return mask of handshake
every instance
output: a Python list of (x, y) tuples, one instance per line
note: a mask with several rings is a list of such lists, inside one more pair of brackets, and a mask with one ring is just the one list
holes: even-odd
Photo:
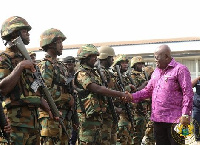
[(124, 95), (125, 93), (125, 95), (121, 97), (119, 98), (121, 98), (123, 102), (127, 103), (128, 102), (132, 102), (133, 100), (132, 94), (126, 91), (125, 91)]

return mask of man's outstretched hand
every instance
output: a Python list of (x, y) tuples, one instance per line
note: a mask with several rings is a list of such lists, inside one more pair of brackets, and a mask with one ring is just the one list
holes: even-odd
[(124, 96), (123, 96), (120, 98), (124, 101), (122, 102), (132, 102), (133, 100), (132, 94), (130, 94), (130, 93), (126, 91)]

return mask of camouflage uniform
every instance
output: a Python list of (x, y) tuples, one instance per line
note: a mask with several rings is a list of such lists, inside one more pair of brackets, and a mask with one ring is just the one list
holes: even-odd
[[(105, 103), (108, 107), (107, 106), (107, 110), (106, 112), (102, 114), (103, 118), (102, 140), (102, 144), (107, 145), (115, 145), (117, 141), (117, 124), (114, 124), (113, 121), (112, 115), (108, 105), (108, 101), (107, 100), (105, 96), (105, 98), (104, 105)], [(108, 83), (108, 88), (113, 89), (114, 89), (114, 85), (115, 79), (113, 78), (114, 76), (110, 70), (106, 69), (104, 68), (106, 67), (101, 66), (101, 69), (104, 74), (104, 76), (105, 76)]]
[[(117, 139), (117, 128), (118, 124), (116, 122), (114, 125), (113, 119), (109, 106), (108, 107), (106, 113), (103, 114), (103, 122), (102, 139), (102, 144), (107, 145), (116, 145)], [(115, 87), (115, 77), (111, 69), (107, 69), (103, 66), (101, 64), (101, 70), (104, 76), (108, 86), (107, 87), (111, 89), (116, 90)], [(102, 46), (98, 49), (100, 54), (98, 57), (98, 58), (100, 61), (104, 59), (108, 58), (108, 56), (115, 56), (115, 54), (114, 49), (108, 46)], [(106, 96), (105, 101), (106, 105), (108, 105), (107, 97)], [(113, 98), (112, 99), (113, 101)]]
[[(32, 73), (26, 68), (21, 74), (20, 79), (18, 83), (15, 87), (10, 93), (6, 95), (5, 102), (5, 106), (7, 110), (7, 114), (9, 119), (11, 123), (11, 127), (13, 131), (10, 135), (12, 140), (13, 144), (18, 145), (35, 145), (39, 144), (39, 133), (38, 112), (38, 108), (41, 103), (40, 99), (41, 95), (40, 88), (35, 92), (32, 90), (31, 85), (34, 81)], [(20, 62), (25, 58), (17, 51), (10, 48), (6, 48), (6, 50), (0, 54), (0, 80), (1, 80), (9, 75), (17, 65)], [(30, 30), (31, 29), (30, 25), (26, 22), (26, 20), (18, 16), (14, 16), (6, 20), (2, 26), (1, 35), (2, 35), (2, 39), (7, 40), (9, 35), (13, 32), (19, 30), (23, 28)]]
[[(75, 84), (80, 91), (79, 90), (78, 97), (78, 101), (79, 101), (77, 110), (79, 114), (80, 130), (79, 135), (80, 141), (80, 145), (102, 145), (102, 130), (103, 120), (102, 116), (106, 111), (107, 106), (103, 103), (105, 98), (99, 95), (88, 90), (87, 87), (89, 84), (94, 83), (98, 85), (102, 85), (100, 78), (95, 69), (83, 63), (84, 64), (80, 63), (80, 68), (77, 72), (74, 80)], [(97, 49), (94, 45), (90, 44), (81, 47), (78, 52), (78, 56), (79, 60), (86, 59), (89, 55), (93, 54), (97, 55), (99, 54)]]
[[(145, 125), (145, 114), (144, 110), (146, 103), (145, 105), (145, 101), (143, 101), (136, 104), (133, 104), (134, 108), (134, 114), (133, 112), (134, 116), (135, 123), (133, 139), (134, 140), (134, 144), (137, 145), (141, 144), (142, 139), (144, 135)], [(131, 75), (136, 85), (136, 89), (137, 88), (143, 83), (145, 82), (143, 81), (147, 81), (146, 80), (143, 73), (135, 71), (132, 71)]]
[[(142, 101), (136, 104), (133, 104), (134, 108), (134, 114), (133, 112), (135, 124), (134, 130), (133, 141), (134, 145), (140, 145), (142, 141), (142, 137), (143, 138), (146, 125), (145, 126), (146, 122), (145, 118), (146, 116), (145, 114), (148, 112), (145, 112), (145, 108), (146, 110), (149, 104), (149, 101)], [(132, 69), (131, 76), (134, 82), (136, 88), (140, 87), (146, 80), (144, 72), (140, 72)], [(138, 57), (133, 57), (131, 60), (131, 67), (134, 67), (135, 64), (139, 62), (144, 63), (144, 62), (141, 56), (136, 56)]]
[[(146, 117), (145, 115), (146, 119), (146, 123), (147, 122), (146, 126), (145, 135), (142, 140), (143, 145), (155, 145), (154, 129), (153, 128), (153, 121), (150, 120), (151, 112), (151, 98), (150, 101), (147, 103), (149, 103), (147, 107), (148, 107), (147, 110)], [(147, 66), (146, 68), (145, 66), (145, 70), (144, 68), (146, 74), (148, 78), (148, 80), (150, 79), (151, 75), (152, 74), (154, 70), (151, 66)]]
[[(55, 144), (63, 144), (67, 145), (69, 140), (71, 128), (71, 107), (69, 106), (69, 102), (72, 98), (72, 96), (68, 93), (69, 91), (66, 85), (65, 84), (67, 78), (66, 78), (65, 74), (66, 70), (64, 69), (62, 64), (60, 64), (58, 60), (53, 61), (51, 56), (47, 54), (46, 53), (45, 57), (38, 65), (42, 74), (42, 76), (45, 81), (45, 83), (53, 98), (58, 109), (62, 114), (63, 121), (67, 129), (69, 135), (65, 135), (62, 129), (62, 127), (59, 127), (59, 122), (57, 122), (52, 119), (50, 119), (49, 115), (45, 112), (41, 110), (40, 109), (39, 116), (40, 114), (39, 118), (41, 123), (42, 130), (41, 128), (41, 144), (46, 144), (50, 145)], [(51, 28), (53, 29), (46, 30), (41, 36), (41, 47), (53, 42), (51, 41), (54, 37), (58, 37), (60, 36), (64, 41), (65, 37), (59, 30), (55, 29)], [(47, 36), (51, 36), (50, 38)]]
[[(118, 125), (117, 143), (117, 144), (124, 145), (131, 145), (132, 143), (132, 134), (133, 128), (132, 130), (131, 124), (128, 118), (128, 116), (125, 110), (125, 105), (119, 98), (115, 99), (115, 103), (117, 107), (117, 108), (121, 108), (123, 110), (120, 113), (120, 119)], [(125, 73), (123, 73), (122, 76), (123, 82), (124, 80), (125, 91), (131, 92), (131, 89), (129, 85), (130, 83), (131, 85), (130, 81)], [(114, 66), (120, 63), (120, 61), (127, 61), (128, 63), (128, 60), (125, 55), (118, 55), (115, 59), (113, 66)], [(115, 74), (116, 78), (118, 78), (116, 71), (114, 74)], [(117, 86), (118, 90), (120, 90), (121, 91), (119, 86)], [(115, 72), (115, 69), (114, 70)]]
[[(3, 137), (3, 133), (1, 132), (1, 128), (0, 130), (0, 145), (8, 145), (8, 141)], [(3, 100), (2, 104), (2, 108), (3, 106), (5, 116), (7, 116), (7, 111), (5, 107), (5, 102)], [(0, 99), (1, 99), (1, 98), (0, 97)], [(2, 133), (2, 134), (1, 135), (1, 133)]]
[[(74, 104), (75, 104), (73, 108), (72, 121), (72, 126), (71, 137), (69, 141), (69, 145), (73, 145), (77, 143), (77, 141), (79, 134), (78, 134), (79, 132), (78, 127), (79, 129), (79, 124), (77, 110), (76, 101), (77, 103), (77, 94), (75, 90), (74, 92), (74, 88), (73, 84), (69, 84), (71, 85), (69, 87), (73, 89), (71, 89), (74, 99)], [(69, 80), (70, 79), (74, 79), (75, 72), (75, 68), (76, 60), (73, 56), (68, 56), (64, 58), (63, 57), (61, 64), (63, 64), (64, 68), (68, 69), (67, 70), (66, 73), (65, 73)], [(70, 65), (70, 69), (69, 67)]]

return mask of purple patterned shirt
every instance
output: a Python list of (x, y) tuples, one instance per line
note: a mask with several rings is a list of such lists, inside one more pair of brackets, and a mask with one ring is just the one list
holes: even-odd
[(157, 68), (156, 68), (151, 77), (151, 79), (146, 87), (142, 90), (132, 94), (134, 101), (132, 102), (137, 102), (144, 99), (149, 97), (152, 96), (152, 109), (151, 120), (156, 121), (154, 122), (178, 123), (180, 118), (183, 114), (187, 115), (191, 115), (192, 104), (193, 92), (192, 88), (191, 81), (190, 73), (187, 67), (177, 62), (173, 59), (172, 60), (164, 70)]

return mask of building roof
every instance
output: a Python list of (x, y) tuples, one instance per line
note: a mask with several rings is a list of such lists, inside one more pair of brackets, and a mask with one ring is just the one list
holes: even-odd
[[(110, 42), (105, 42), (97, 43), (93, 43), (96, 47), (108, 45), (109, 46), (121, 46), (134, 45), (151, 44), (168, 43), (180, 42), (195, 41), (200, 41), (200, 37), (185, 37), (181, 38), (176, 38), (162, 39), (158, 39), (144, 40), (130, 41), (126, 41)], [(77, 49), (86, 44), (74, 44), (72, 45), (64, 45), (63, 47), (64, 51), (66, 49)], [(29, 48), (29, 50), (34, 51), (39, 51), (42, 49), (39, 47), (35, 47), (33, 48)]]

